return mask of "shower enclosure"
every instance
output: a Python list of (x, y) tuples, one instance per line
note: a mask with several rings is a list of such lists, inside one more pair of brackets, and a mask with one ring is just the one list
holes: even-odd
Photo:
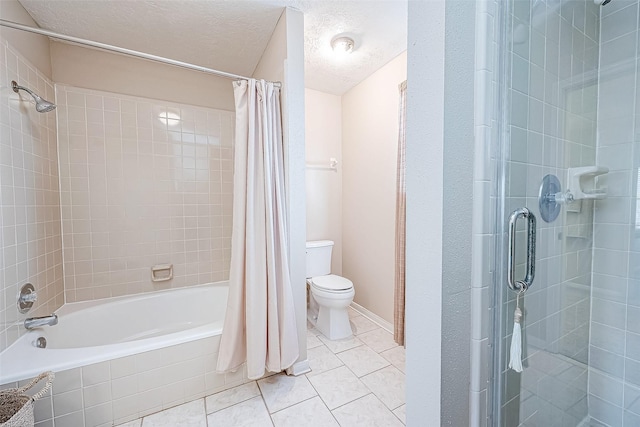
[[(499, 99), (496, 159), (496, 241), (493, 355), (489, 426), (640, 426), (640, 134), (638, 1), (614, 0), (603, 5), (592, 0), (512, 0), (496, 3), (495, 18), (499, 61), (495, 95)], [(523, 373), (507, 369), (517, 292), (508, 289), (509, 217), (514, 210), (526, 206), (537, 217), (535, 279), (519, 302), (524, 312), (522, 345)], [(515, 230), (515, 279), (527, 276), (527, 233), (524, 221), (519, 221)]]

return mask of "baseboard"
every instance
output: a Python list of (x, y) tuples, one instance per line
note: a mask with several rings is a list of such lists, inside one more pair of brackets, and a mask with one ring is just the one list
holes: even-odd
[(297, 376), (311, 372), (310, 364), (309, 363), (308, 359), (306, 359), (297, 362), (289, 368), (286, 369), (286, 374), (288, 375)]
[(366, 317), (370, 320), (377, 324), (384, 329), (391, 333), (395, 332), (392, 324), (386, 321), (377, 315), (358, 304), (352, 301), (351, 306), (352, 309)]

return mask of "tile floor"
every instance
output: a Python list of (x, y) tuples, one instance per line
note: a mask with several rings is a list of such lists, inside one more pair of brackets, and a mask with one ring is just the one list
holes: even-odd
[(341, 341), (330, 341), (308, 323), (308, 357), (313, 372), (296, 377), (279, 374), (258, 380), (121, 425), (121, 427), (171, 427), (176, 426), (201, 427), (301, 427), (363, 427), (386, 427), (403, 426), (405, 418), (405, 348), (396, 345), (391, 334), (360, 314), (350, 309), (350, 317), (355, 336)]

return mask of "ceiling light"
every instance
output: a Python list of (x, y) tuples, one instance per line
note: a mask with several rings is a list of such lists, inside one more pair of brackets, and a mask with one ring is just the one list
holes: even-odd
[(338, 54), (347, 54), (352, 52), (354, 48), (354, 41), (352, 38), (344, 36), (338, 36), (333, 38), (331, 42), (331, 46), (334, 52)]

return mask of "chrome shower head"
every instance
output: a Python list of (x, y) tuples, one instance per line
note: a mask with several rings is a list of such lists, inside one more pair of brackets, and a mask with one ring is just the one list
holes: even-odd
[(14, 92), (19, 93), (19, 90), (24, 90), (32, 96), (35, 101), (36, 105), (36, 112), (43, 113), (51, 111), (56, 108), (55, 104), (46, 100), (45, 100), (26, 87), (20, 86), (15, 82), (17, 81), (12, 81), (12, 87)]

